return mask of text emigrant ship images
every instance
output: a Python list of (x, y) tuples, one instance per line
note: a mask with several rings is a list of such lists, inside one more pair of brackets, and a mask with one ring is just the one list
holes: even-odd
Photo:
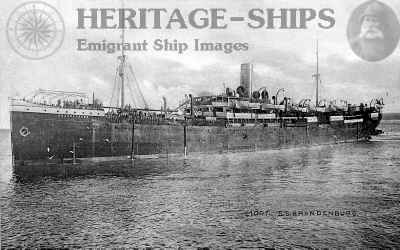
[(318, 87), (320, 80), (318, 65), (318, 46), (317, 44), (315, 81), (316, 85), (316, 100), (304, 99), (295, 104), (292, 99), (283, 95), (284, 90), (280, 89), (274, 94), (267, 87), (252, 89), (253, 64), (248, 63), (241, 64), (240, 83), (236, 90), (227, 88), (224, 94), (206, 96), (186, 96), (184, 101), (175, 109), (167, 109), (166, 98), (161, 109), (149, 109), (138, 85), (136, 89), (141, 100), (145, 105), (144, 109), (125, 104), (126, 87), (131, 90), (131, 80), (136, 80), (133, 70), (123, 50), (118, 59), (119, 64), (117, 69), (114, 89), (117, 99), (118, 107), (104, 106), (93, 97), (91, 101), (85, 93), (44, 90), (39, 89), (30, 97), (11, 99), (10, 110), (13, 166), (31, 166), (37, 164), (61, 164), (128, 159), (149, 156), (184, 155), (196, 152), (230, 152), (263, 150), (306, 145), (315, 145), (369, 140), (372, 136), (382, 132), (376, 129), (382, 118), (383, 99), (373, 99), (370, 103), (355, 105), (342, 101), (338, 103), (319, 100)]

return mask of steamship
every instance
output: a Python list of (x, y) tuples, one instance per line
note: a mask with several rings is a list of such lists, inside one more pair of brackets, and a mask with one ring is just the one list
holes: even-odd
[[(176, 109), (168, 109), (164, 97), (164, 105), (159, 109), (151, 109), (146, 105), (142, 108), (126, 105), (125, 100), (125, 90), (129, 85), (128, 73), (133, 74), (132, 68), (123, 52), (118, 58), (119, 64), (116, 75), (118, 105), (103, 106), (93, 95), (92, 100), (84, 93), (38, 90), (33, 95), (23, 98), (12, 98), (10, 107), (13, 162), (15, 166), (26, 166), (40, 162), (40, 164), (51, 163), (61, 164), (81, 162), (85, 160), (102, 161), (113, 159), (132, 159), (148, 156), (188, 155), (194, 153), (252, 151), (309, 145), (328, 144), (369, 140), (371, 136), (379, 133), (377, 127), (382, 117), (383, 99), (373, 99), (370, 103), (355, 105), (344, 101), (338, 102), (319, 100), (318, 87), (320, 80), (317, 61), (317, 71), (314, 75), (316, 83), (316, 100), (304, 99), (297, 103), (285, 95), (284, 89), (280, 89), (272, 96), (267, 86), (253, 91), (252, 86), (253, 65), (249, 63), (241, 64), (240, 85), (235, 89), (226, 88), (223, 94), (204, 96), (187, 95)], [(139, 87), (139, 97), (145, 102)]]

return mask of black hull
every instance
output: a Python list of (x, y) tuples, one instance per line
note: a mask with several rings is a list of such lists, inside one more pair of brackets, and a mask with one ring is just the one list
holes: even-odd
[(282, 120), (268, 123), (247, 124), (239, 127), (231, 127), (219, 124), (199, 125), (177, 122), (169, 124), (158, 120), (135, 123), (133, 127), (130, 122), (112, 122), (101, 117), (80, 117), (38, 113), (20, 112), (11, 112), (12, 129), (11, 136), (14, 165), (27, 165), (37, 162), (65, 163), (71, 160), (75, 154), (75, 158), (88, 158), (107, 157), (130, 156), (133, 150), (134, 156), (153, 155), (188, 154), (196, 152), (221, 152), (266, 150), (308, 145), (328, 144), (367, 140), (376, 133), (376, 129), (381, 119), (381, 114), (375, 119), (370, 118), (368, 112), (364, 115), (363, 122), (353, 123), (344, 123), (344, 121), (335, 121), (324, 124), (308, 123), (289, 124)]

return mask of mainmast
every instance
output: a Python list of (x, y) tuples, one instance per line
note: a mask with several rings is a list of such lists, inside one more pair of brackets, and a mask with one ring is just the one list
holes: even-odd
[(316, 107), (318, 107), (319, 99), (319, 85), (320, 81), (319, 64), (319, 52), (318, 39), (316, 42), (316, 74), (313, 74), (314, 79), (315, 77), (316, 85), (316, 104), (315, 102)]

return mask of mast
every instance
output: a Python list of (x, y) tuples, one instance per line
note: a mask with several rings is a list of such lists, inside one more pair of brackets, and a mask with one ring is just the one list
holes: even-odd
[(314, 79), (315, 77), (316, 85), (316, 104), (315, 102), (316, 107), (318, 107), (319, 99), (319, 85), (320, 81), (319, 64), (319, 52), (318, 39), (316, 42), (316, 74), (313, 74)]
[[(126, 53), (125, 52), (125, 22), (122, 27), (120, 27), (121, 31), (121, 55), (116, 59), (118, 60), (117, 65), (116, 73), (114, 83), (114, 88), (117, 89), (114, 97), (114, 90), (113, 90), (112, 94), (112, 98), (110, 103), (112, 103), (113, 98), (116, 96), (117, 98), (116, 106), (122, 109), (125, 108), (126, 101), (125, 96), (126, 86), (131, 95), (132, 101), (134, 106), (136, 106), (135, 102), (135, 98), (133, 97), (134, 93), (129, 83), (132, 79), (135, 84), (135, 87), (139, 95), (139, 97), (144, 104), (145, 109), (148, 109), (148, 105), (144, 97), (139, 85), (132, 67), (130, 63), (128, 62)], [(122, 9), (124, 6), (124, 0), (121, 0), (122, 4)]]
[[(124, 91), (125, 93), (124, 87), (125, 81), (124, 83), (125, 75), (125, 62), (126, 58), (124, 49), (125, 33), (125, 26), (123, 25), (121, 33), (122, 46), (120, 59), (119, 70), (119, 75), (121, 79), (121, 90), (120, 94), (121, 102), (121, 109), (123, 109), (125, 105), (125, 104), (124, 95), (125, 97)], [(124, 7), (124, 3), (122, 0), (122, 7)]]

